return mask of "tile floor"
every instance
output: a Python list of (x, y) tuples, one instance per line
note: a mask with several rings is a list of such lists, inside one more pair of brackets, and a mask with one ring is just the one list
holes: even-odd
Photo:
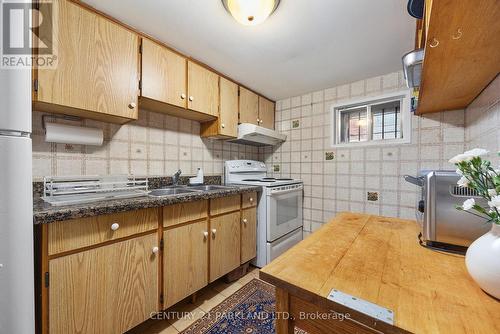
[(127, 334), (173, 334), (181, 332), (203, 316), (207, 312), (230, 296), (239, 289), (254, 278), (258, 278), (259, 271), (258, 268), (250, 267), (249, 272), (244, 276), (238, 280), (228, 284), (221, 279), (218, 280), (198, 292), (196, 303), (191, 303), (189, 298), (171, 307), (165, 312), (171, 312), (177, 314), (189, 314), (187, 316), (165, 320), (149, 320), (127, 332)]

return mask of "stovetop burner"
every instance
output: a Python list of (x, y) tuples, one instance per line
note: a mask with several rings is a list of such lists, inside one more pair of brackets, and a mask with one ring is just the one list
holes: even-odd
[(275, 179), (264, 178), (262, 179), (245, 179), (241, 181), (250, 182), (275, 182)]

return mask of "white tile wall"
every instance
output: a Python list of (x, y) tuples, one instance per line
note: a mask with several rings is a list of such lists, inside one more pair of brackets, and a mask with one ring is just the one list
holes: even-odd
[[(42, 112), (33, 112), (33, 178), (38, 181), (42, 176), (79, 175), (134, 174), (139, 175), (160, 176), (173, 174), (178, 168), (182, 169), (184, 174), (195, 174), (197, 168), (202, 167), (207, 175), (212, 174), (219, 175), (223, 174), (223, 161), (230, 159), (258, 159), (258, 148), (253, 146), (224, 143), (220, 141), (199, 138), (200, 125), (198, 122), (177, 118), (162, 114), (140, 110), (138, 120), (121, 126), (119, 125), (87, 120), (81, 121), (81, 125), (103, 128), (104, 132), (104, 143), (102, 147), (57, 144), (45, 143), (41, 120)], [(72, 125), (76, 122), (67, 122)], [(66, 122), (60, 120), (56, 122)]]
[(498, 76), (467, 108), (465, 114), (467, 127), (466, 130), (466, 138), (468, 148), (478, 147), (487, 149), (491, 152), (489, 157), (497, 167), (500, 163), (500, 160), (497, 154), (500, 150), (500, 76)]
[[(402, 72), (394, 72), (389, 74), (278, 101), (277, 106), (276, 128), (288, 135), (288, 141), (277, 147), (260, 149), (260, 156), (269, 166), (280, 165), (280, 172), (273, 172), (270, 167), (269, 173), (277, 176), (300, 178), (304, 180), (304, 229), (307, 233), (313, 231), (341, 211), (362, 212), (413, 219), (414, 214), (417, 189), (403, 180), (402, 176), (406, 174), (415, 175), (418, 170), (426, 168), (452, 168), (448, 161), (451, 157), (465, 148), (464, 110), (459, 110), (431, 114), (424, 117), (412, 116), (412, 139), (410, 144), (385, 145), (336, 149), (330, 147), (330, 104), (384, 94), (405, 89)], [(379, 200), (375, 202), (367, 201), (367, 191), (379, 192)], [(335, 159), (331, 161), (325, 160), (325, 152), (335, 152)], [(299, 120), (300, 128), (292, 128), (292, 120)]]

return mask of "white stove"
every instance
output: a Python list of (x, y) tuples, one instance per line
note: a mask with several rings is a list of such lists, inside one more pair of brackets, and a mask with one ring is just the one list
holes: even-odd
[(231, 160), (225, 162), (225, 184), (254, 185), (263, 187), (258, 197), (257, 218), (257, 257), (252, 263), (261, 268), (294, 245), (302, 240), (303, 215), (302, 211), (303, 195), (303, 182), (297, 179), (267, 177), (267, 168), (263, 162), (248, 160)]
[(226, 184), (237, 184), (258, 185), (268, 187), (295, 184), (302, 184), (302, 180), (289, 178), (281, 178), (267, 177), (267, 168), (264, 162), (249, 160), (231, 160), (225, 162), (225, 180)]

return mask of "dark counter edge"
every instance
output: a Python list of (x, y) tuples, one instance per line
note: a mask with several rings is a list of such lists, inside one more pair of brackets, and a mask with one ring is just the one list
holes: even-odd
[(141, 209), (152, 208), (199, 200), (223, 197), (256, 191), (262, 191), (261, 186), (234, 186), (236, 188), (175, 195), (176, 196), (168, 196), (157, 198), (148, 196), (126, 199), (102, 201), (95, 203), (86, 203), (74, 205), (62, 206), (52, 206), (46, 203), (39, 197), (34, 199), (33, 212), (33, 222), (35, 225), (80, 218), (130, 211)]

